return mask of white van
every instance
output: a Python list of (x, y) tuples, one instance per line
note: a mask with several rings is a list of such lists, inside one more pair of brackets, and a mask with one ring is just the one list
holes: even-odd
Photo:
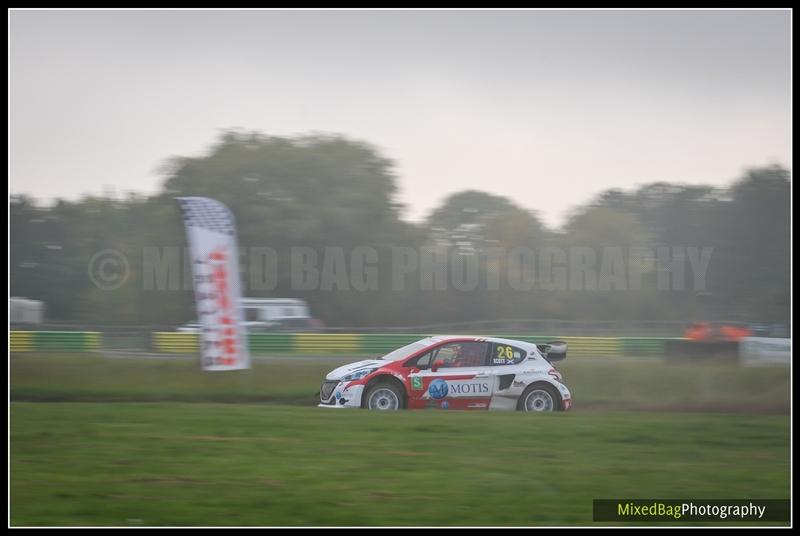
[(245, 322), (263, 322), (269, 324), (277, 321), (281, 319), (291, 318), (302, 319), (311, 319), (308, 306), (304, 300), (287, 298), (243, 298), (240, 303), (244, 312)]
[[(319, 331), (319, 323), (310, 316), (308, 305), (304, 300), (287, 298), (243, 298), (240, 302), (243, 313), (245, 326), (248, 332), (308, 332)], [(202, 329), (198, 321), (193, 321), (178, 327), (175, 331), (184, 332), (198, 332)]]

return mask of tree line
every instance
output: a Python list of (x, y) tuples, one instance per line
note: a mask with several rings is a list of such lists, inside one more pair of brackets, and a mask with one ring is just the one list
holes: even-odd
[[(248, 296), (304, 298), (314, 314), (329, 326), (394, 326), (509, 318), (597, 320), (621, 319), (682, 320), (720, 319), (780, 323), (789, 323), (790, 172), (779, 165), (750, 169), (726, 187), (651, 182), (631, 191), (612, 189), (601, 192), (589, 203), (574, 209), (562, 229), (549, 229), (533, 210), (511, 199), (476, 190), (453, 193), (420, 224), (403, 220), (393, 162), (367, 143), (336, 136), (275, 137), (253, 132), (227, 131), (203, 156), (171, 158), (163, 167), (164, 183), (156, 195), (128, 194), (125, 198), (85, 197), (76, 201), (59, 200), (48, 206), (26, 196), (10, 196), (10, 295), (44, 300), (49, 320), (92, 324), (175, 325), (194, 319), (193, 292), (187, 287), (162, 291), (149, 286), (142, 256), (148, 251), (185, 246), (185, 236), (175, 196), (205, 196), (220, 200), (235, 214), (240, 248), (268, 246), (278, 254), (273, 283), (269, 289), (248, 290)], [(516, 288), (504, 281), (494, 287), (486, 282), (494, 270), (514, 278), (526, 261), (511, 255), (491, 257), (491, 251), (590, 253), (619, 252), (627, 268), (632, 250), (675, 251), (689, 247), (710, 251), (702, 286), (695, 285), (688, 273), (681, 288), (661, 288), (662, 266), (651, 258), (640, 271), (641, 285), (635, 288), (595, 285)], [(293, 288), (291, 252), (298, 245), (321, 253), (334, 246), (346, 252), (362, 246), (377, 252), (379, 285), (368, 291)], [(391, 284), (392, 254), (397, 251), (436, 251), (455, 261), (476, 258), (481, 284), (466, 291), (456, 288), (432, 289), (412, 270), (399, 290)], [(93, 283), (87, 272), (89, 262), (100, 250), (120, 251), (129, 262), (129, 274), (123, 286), (106, 291)]]

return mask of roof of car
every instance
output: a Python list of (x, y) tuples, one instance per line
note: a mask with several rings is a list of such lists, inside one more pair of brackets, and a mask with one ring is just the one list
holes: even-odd
[(434, 335), (427, 338), (439, 342), (456, 340), (463, 341), (483, 341), (507, 344), (529, 345), (533, 345), (534, 343), (527, 342), (519, 340), (498, 337), (486, 336), (458, 335)]

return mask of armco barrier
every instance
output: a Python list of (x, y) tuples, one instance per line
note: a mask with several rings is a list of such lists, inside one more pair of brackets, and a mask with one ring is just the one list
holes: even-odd
[[(251, 353), (256, 354), (285, 353), (316, 354), (358, 354), (363, 353), (360, 348), (360, 342), (362, 335), (356, 334), (272, 333), (258, 333), (248, 335), (248, 341)], [(155, 332), (153, 336), (153, 346), (155, 351), (165, 353), (191, 353), (199, 351), (199, 335), (195, 333), (165, 332)]]
[(626, 355), (638, 355), (659, 354), (664, 352), (666, 341), (674, 339), (659, 337), (623, 337), (619, 339), (621, 346), (621, 352)]
[[(356, 355), (379, 356), (426, 336), (410, 334), (335, 334), (313, 333), (255, 333), (248, 336), (251, 353), (261, 355), (277, 353), (319, 355)], [(576, 337), (511, 335), (507, 337), (539, 344), (554, 340), (564, 340), (568, 345), (568, 356), (595, 357), (622, 355), (640, 356), (662, 354), (668, 345), (682, 339), (651, 337)], [(12, 352), (49, 352), (93, 351), (101, 348), (102, 334), (98, 332), (52, 331), (10, 331), (10, 348)], [(199, 351), (199, 335), (195, 333), (167, 332), (153, 332), (152, 345), (154, 351), (162, 353), (195, 353)]]
[(13, 352), (25, 352), (33, 350), (33, 345), (32, 336), (34, 332), (22, 331), (10, 331), (10, 350)]
[(294, 345), (294, 334), (288, 333), (284, 333), (262, 334), (249, 334), (248, 339), (251, 353), (256, 354), (285, 353), (293, 351)]
[(360, 353), (360, 342), (363, 335), (359, 334), (329, 334), (307, 333), (294, 334), (294, 351), (303, 354), (328, 354), (351, 353)]
[(562, 340), (567, 343), (567, 356), (614, 356), (621, 355), (621, 345), (618, 338), (584, 337), (564, 337), (557, 340)]
[(557, 340), (567, 342), (567, 356), (608, 356), (621, 355), (621, 346), (620, 339), (615, 337), (563, 337), (556, 336), (552, 337), (538, 336), (509, 336), (508, 338), (539, 344)]
[[(308, 333), (260, 333), (249, 335), (249, 345), (252, 354), (289, 353), (319, 355), (331, 354), (379, 356), (426, 336), (409, 334), (330, 334)], [(562, 340), (568, 344), (568, 356), (595, 357), (622, 355), (632, 355), (636, 356), (662, 353), (666, 338), (630, 337), (589, 337), (527, 336), (511, 335), (510, 338), (539, 344), (554, 340)], [(199, 351), (198, 334), (188, 333), (157, 332), (153, 334), (153, 343), (155, 351), (169, 353), (190, 353)]]
[(199, 351), (199, 334), (195, 333), (171, 332), (155, 332), (153, 335), (153, 347), (157, 352), (178, 353), (191, 353)]
[(12, 352), (68, 352), (91, 351), (100, 350), (102, 333), (95, 332), (58, 331), (10, 331), (10, 348)]

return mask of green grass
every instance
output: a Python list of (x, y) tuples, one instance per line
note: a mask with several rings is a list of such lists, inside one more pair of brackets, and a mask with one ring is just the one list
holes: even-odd
[(332, 369), (351, 360), (305, 360), (255, 361), (253, 369), (244, 371), (210, 372), (201, 371), (198, 360), (184, 359), (115, 358), (92, 355), (14, 354), (11, 358), (11, 385), (12, 399), (46, 401), (143, 401), (276, 402), (313, 405), (323, 377)]
[(592, 498), (789, 498), (789, 416), (646, 413), (574, 413), (535, 415), (518, 413), (420, 412), (381, 413), (267, 405), (153, 403), (11, 403), (11, 525), (546, 525), (591, 524)]
[[(112, 358), (89, 354), (12, 354), (11, 359), (11, 400), (44, 401), (183, 401), (206, 402), (274, 402), (286, 404), (312, 405), (316, 403), (315, 395), (325, 374), (337, 366), (354, 358), (311, 360), (306, 359), (256, 360), (251, 371), (202, 372), (196, 359)], [(575, 411), (598, 409), (644, 409), (694, 411), (726, 411), (765, 413), (788, 413), (790, 384), (788, 368), (743, 368), (734, 363), (717, 362), (705, 363), (672, 362), (653, 357), (645, 358), (571, 358), (558, 365), (575, 398)]]
[(402, 412), (389, 414), (312, 408), (322, 376), (348, 359), (312, 360), (304, 359), (256, 360), (252, 370), (223, 373), (202, 372), (194, 359), (109, 358), (93, 354), (13, 354), (11, 358), (11, 525), (556, 525), (591, 524), (592, 498), (789, 498), (789, 374), (786, 368), (743, 369), (731, 363), (676, 363), (656, 358), (569, 359), (559, 366), (576, 399), (573, 412), (535, 416), (512, 412)]
[(699, 410), (750, 412), (788, 413), (790, 397), (790, 371), (788, 367), (769, 367), (747, 368), (735, 362), (713, 360), (693, 362), (652, 357), (619, 357), (615, 358), (588, 358), (567, 360), (558, 365), (578, 404), (582, 403), (593, 408)]

